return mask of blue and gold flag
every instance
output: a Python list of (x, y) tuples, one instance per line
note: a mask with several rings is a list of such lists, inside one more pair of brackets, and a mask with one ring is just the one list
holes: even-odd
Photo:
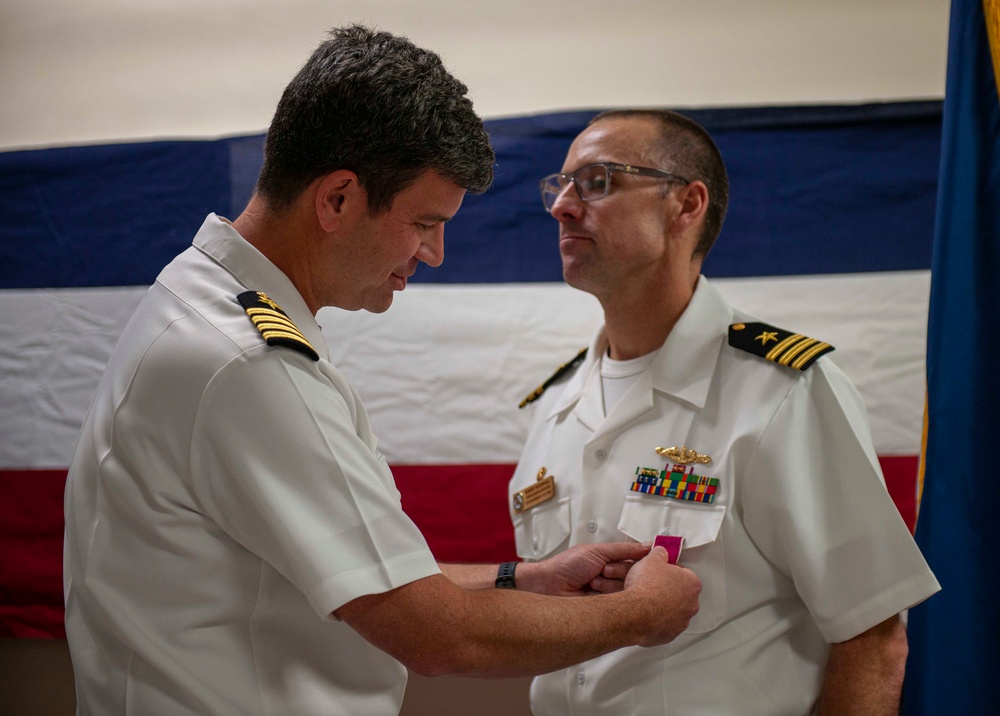
[(1000, 671), (1000, 576), (996, 567), (1000, 546), (996, 515), (1000, 500), (1000, 481), (996, 476), (1000, 462), (1000, 375), (995, 363), (1000, 344), (1000, 111), (997, 79), (1000, 74), (1000, 0), (954, 0), (952, 5), (947, 81), (943, 120), (942, 155), (932, 272), (927, 359), (928, 395), (923, 491), (915, 536), (944, 590), (911, 611), (909, 623), (910, 650), (902, 711), (908, 716), (947, 714), (1000, 714), (1000, 693), (995, 680)]

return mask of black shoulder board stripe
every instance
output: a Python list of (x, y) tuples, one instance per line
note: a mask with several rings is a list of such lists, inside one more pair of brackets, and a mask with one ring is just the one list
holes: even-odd
[(263, 292), (247, 291), (236, 297), (269, 346), (280, 346), (290, 348), (308, 356), (314, 361), (319, 361), (319, 355), (311, 344), (279, 306)]
[(729, 344), (734, 347), (754, 354), (779, 364), (803, 371), (809, 367), (821, 356), (834, 350), (832, 345), (804, 335), (783, 330), (764, 323), (754, 322), (752, 323), (737, 323), (729, 326)]
[(586, 358), (587, 350), (586, 348), (581, 351), (570, 361), (562, 365), (542, 384), (520, 402), (519, 408), (523, 408), (538, 399), (545, 391), (550, 386), (566, 373), (574, 368)]

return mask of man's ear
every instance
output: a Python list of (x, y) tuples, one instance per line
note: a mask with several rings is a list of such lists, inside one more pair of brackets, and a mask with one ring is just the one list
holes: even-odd
[(704, 222), (709, 202), (709, 195), (707, 187), (701, 180), (695, 180), (680, 189), (678, 193), (678, 199), (681, 205), (680, 211), (674, 221), (674, 228), (678, 234), (688, 233), (692, 228), (698, 228), (696, 233), (700, 234), (700, 228)]
[(334, 232), (345, 219), (352, 219), (366, 211), (367, 203), (365, 192), (360, 186), (357, 174), (348, 170), (337, 170), (318, 179), (315, 190), (315, 208), (317, 219), (322, 229), (327, 232)]

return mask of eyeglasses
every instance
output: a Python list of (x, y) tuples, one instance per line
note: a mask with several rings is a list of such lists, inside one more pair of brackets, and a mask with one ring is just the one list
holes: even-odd
[(540, 183), (542, 200), (546, 210), (550, 212), (556, 200), (571, 182), (582, 201), (596, 201), (604, 198), (609, 194), (612, 183), (612, 176), (615, 172), (635, 175), (661, 178), (680, 183), (686, 184), (690, 181), (678, 175), (664, 170), (616, 163), (604, 162), (584, 166), (570, 174), (555, 173), (543, 178)]

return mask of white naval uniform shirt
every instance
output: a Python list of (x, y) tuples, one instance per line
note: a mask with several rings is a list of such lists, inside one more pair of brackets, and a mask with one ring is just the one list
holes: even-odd
[[(550, 387), (535, 405), (530, 434), (509, 489), (512, 494), (533, 484), (542, 466), (555, 480), (555, 498), (518, 514), (511, 508), (519, 556), (536, 561), (575, 544), (631, 539), (651, 542), (658, 533), (684, 536), (680, 563), (696, 572), (703, 583), (699, 611), (684, 634), (668, 645), (650, 649), (628, 648), (535, 679), (530, 694), (536, 715), (804, 715), (817, 702), (830, 643), (847, 640), (936, 592), (939, 587), (885, 489), (861, 397), (840, 370), (825, 356), (802, 373), (727, 345), (728, 325), (754, 319), (731, 308), (719, 292), (702, 276), (691, 302), (650, 365), (606, 417), (602, 408), (600, 361), (608, 346), (602, 330), (596, 337), (585, 360), (570, 377)], [(655, 447), (686, 446), (712, 458), (710, 464), (696, 465), (695, 474), (720, 479), (713, 505), (630, 492), (637, 468), (670, 469)]]
[[(383, 592), (440, 571), (418, 530), (400, 509), (399, 495), (357, 393), (331, 363), (321, 330), (289, 279), (223, 220), (210, 214), (190, 247), (162, 271), (125, 329), (90, 408), (68, 478), (66, 498), (65, 588), (67, 632), (76, 675), (79, 714), (241, 714), (398, 714), (405, 684), (405, 667), (330, 616), (335, 609), (361, 595)], [(290, 317), (320, 355), (318, 362), (290, 348), (268, 346), (235, 297), (249, 288), (267, 293)]]

